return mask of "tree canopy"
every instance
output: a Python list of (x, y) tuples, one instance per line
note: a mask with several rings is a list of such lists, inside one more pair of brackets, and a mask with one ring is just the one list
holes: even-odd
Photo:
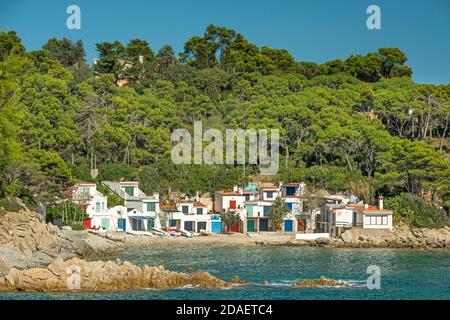
[[(303, 180), (311, 186), (339, 191), (358, 189), (373, 200), (379, 192), (387, 196), (406, 191), (439, 205), (449, 206), (450, 202), (450, 85), (426, 85), (413, 82), (405, 53), (397, 48), (383, 48), (365, 55), (352, 55), (344, 60), (332, 60), (321, 64), (305, 61), (297, 61), (284, 49), (257, 46), (232, 29), (210, 25), (203, 35), (193, 37), (187, 41), (179, 59), (171, 46), (167, 45), (155, 52), (145, 40), (133, 39), (125, 45), (119, 42), (98, 42), (98, 62), (91, 67), (86, 64), (82, 41), (73, 42), (67, 39), (50, 39), (39, 51), (27, 52), (15, 32), (0, 32), (0, 196), (21, 195), (53, 199), (63, 196), (67, 187), (75, 180), (120, 179), (139, 179), (146, 192), (177, 190), (191, 194), (197, 191), (211, 192), (244, 181), (258, 169), (254, 166), (212, 165), (174, 165), (170, 158), (172, 131), (177, 128), (192, 130), (192, 122), (202, 120), (205, 127), (223, 129), (228, 128), (280, 128), (282, 164), (277, 179), (285, 181)], [(99, 177), (92, 178), (90, 172), (91, 167), (99, 168)], [(128, 85), (119, 87), (116, 81), (126, 79)]]

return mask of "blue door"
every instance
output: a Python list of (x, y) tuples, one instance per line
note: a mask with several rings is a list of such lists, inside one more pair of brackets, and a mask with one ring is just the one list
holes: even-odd
[(220, 221), (212, 221), (211, 224), (211, 232), (214, 233), (221, 233), (222, 231), (222, 222)]
[(119, 218), (118, 221), (118, 226), (121, 231), (125, 231), (126, 229), (126, 219), (122, 218)]
[(269, 231), (269, 228), (268, 219), (260, 219), (259, 222), (259, 230), (264, 232), (265, 231)]
[(193, 221), (185, 221), (184, 224), (184, 230), (192, 232), (194, 231), (194, 225)]
[(285, 232), (293, 232), (293, 220), (285, 220), (284, 222), (284, 226)]

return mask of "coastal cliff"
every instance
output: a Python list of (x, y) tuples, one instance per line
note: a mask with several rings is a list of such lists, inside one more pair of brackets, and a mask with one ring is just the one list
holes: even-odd
[(110, 240), (90, 234), (86, 231), (64, 231), (51, 224), (45, 224), (41, 216), (32, 211), (23, 210), (19, 212), (6, 212), (0, 216), (0, 273), (8, 272), (12, 268), (24, 269), (38, 267), (46, 266), (52, 262), (56, 257), (61, 257), (67, 259), (74, 257), (90, 257), (108, 255), (112, 253), (117, 249), (117, 245)]
[(218, 279), (206, 272), (197, 271), (189, 273), (174, 272), (166, 270), (162, 266), (156, 267), (140, 267), (127, 262), (95, 261), (89, 262), (76, 258), (65, 261), (58, 257), (47, 268), (33, 268), (25, 270), (11, 269), (7, 275), (0, 277), (0, 291), (52, 292), (82, 291), (101, 292), (145, 288), (165, 289), (189, 286), (204, 288), (224, 288), (231, 287), (231, 283)]

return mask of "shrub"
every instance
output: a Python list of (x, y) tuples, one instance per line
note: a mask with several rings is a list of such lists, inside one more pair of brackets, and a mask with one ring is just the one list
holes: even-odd
[(449, 218), (446, 216), (444, 211), (439, 209), (428, 203), (419, 197), (408, 193), (403, 193), (395, 197), (386, 200), (385, 206), (393, 211), (394, 223), (404, 222), (414, 227), (427, 228), (441, 228), (449, 225)]
[(4, 199), (0, 199), (0, 208), (2, 208), (5, 210), (3, 211), (14, 212), (19, 212), (23, 207), (15, 201), (8, 198), (2, 198)]
[(73, 230), (77, 230), (77, 231), (81, 230), (85, 230), (86, 229), (84, 225), (82, 223), (78, 222), (72, 222), (70, 225), (72, 229)]

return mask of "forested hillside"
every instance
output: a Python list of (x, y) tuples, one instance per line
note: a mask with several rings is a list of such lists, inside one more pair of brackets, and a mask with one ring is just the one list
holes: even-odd
[[(202, 120), (204, 128), (279, 128), (281, 138), (280, 172), (276, 179), (284, 181), (304, 181), (311, 186), (338, 191), (353, 191), (368, 201), (381, 193), (387, 196), (404, 192), (411, 193), (440, 205), (450, 206), (450, 85), (426, 85), (414, 83), (411, 79), (413, 70), (407, 66), (407, 56), (398, 48), (383, 48), (365, 55), (351, 55), (347, 59), (329, 61), (323, 64), (296, 61), (286, 50), (257, 46), (235, 31), (210, 25), (204, 35), (194, 36), (186, 42), (184, 52), (178, 55), (168, 44), (155, 53), (146, 40), (131, 40), (128, 44), (101, 42), (97, 44), (98, 60), (92, 68), (87, 65), (82, 41), (50, 39), (39, 51), (27, 52), (15, 32), (0, 32), (0, 197), (10, 196), (29, 197), (50, 201), (64, 195), (68, 187), (77, 180), (138, 179), (144, 191), (166, 193), (170, 188), (192, 194), (197, 190), (210, 191), (246, 181), (248, 175), (257, 172), (256, 168), (239, 166), (174, 165), (169, 157), (172, 148), (171, 133), (176, 128), (192, 129), (193, 121)], [(93, 164), (100, 170), (97, 179), (91, 179), (90, 169)], [(118, 87), (118, 81), (129, 85)]]

